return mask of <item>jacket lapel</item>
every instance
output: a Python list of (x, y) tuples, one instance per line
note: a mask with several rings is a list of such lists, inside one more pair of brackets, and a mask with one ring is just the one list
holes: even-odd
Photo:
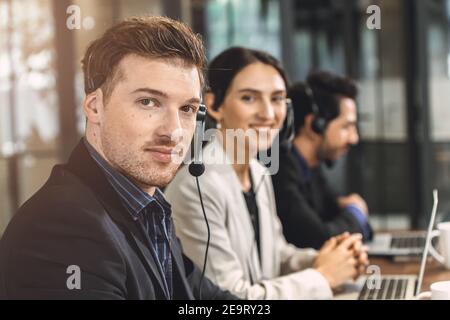
[[(181, 280), (182, 289), (186, 294), (188, 299), (193, 300), (195, 299), (192, 292), (191, 287), (187, 282), (186, 277), (183, 259), (183, 254), (180, 245), (178, 245), (178, 240), (175, 235), (175, 231), (172, 231), (170, 245), (171, 247), (173, 260), (176, 267), (174, 271), (178, 273)], [(177, 284), (174, 283), (174, 291)]]
[(156, 279), (160, 289), (168, 299), (168, 294), (164, 284), (161, 272), (160, 272), (155, 258), (152, 253), (150, 240), (143, 230), (138, 221), (134, 221), (123, 206), (117, 194), (108, 181), (101, 170), (91, 157), (88, 152), (82, 140), (80, 141), (72, 153), (68, 163), (66, 169), (78, 176), (93, 192), (96, 197), (101, 203), (112, 219), (119, 225), (130, 241), (130, 245), (135, 249), (145, 268), (151, 277)]
[[(229, 184), (227, 190), (232, 190), (235, 201), (235, 208), (239, 208), (232, 214), (238, 214), (241, 221), (242, 222), (241, 227), (246, 238), (246, 245), (242, 244), (240, 249), (241, 251), (243, 261), (246, 261), (248, 273), (253, 283), (254, 282), (261, 278), (262, 271), (260, 262), (258, 258), (258, 251), (256, 243), (255, 236), (251, 220), (243, 194), (241, 185), (237, 176), (232, 166), (232, 161), (225, 152), (220, 138), (215, 136), (210, 144), (205, 147), (203, 156), (206, 163), (211, 163), (217, 166), (217, 170), (220, 171), (223, 178), (223, 183)], [(259, 181), (259, 176), (256, 176), (254, 180)], [(261, 233), (261, 237), (263, 237), (264, 233)]]
[(163, 291), (166, 298), (169, 299), (169, 295), (164, 284), (163, 276), (157, 264), (158, 263), (151, 247), (152, 245), (148, 236), (143, 229), (139, 221), (135, 221), (130, 218), (128, 221), (124, 221), (123, 216), (124, 208), (120, 213), (116, 208), (101, 200), (104, 207), (114, 221), (122, 227), (121, 229), (127, 234), (127, 238), (130, 240), (130, 244), (136, 251), (149, 275), (154, 277), (157, 281), (161, 290)]

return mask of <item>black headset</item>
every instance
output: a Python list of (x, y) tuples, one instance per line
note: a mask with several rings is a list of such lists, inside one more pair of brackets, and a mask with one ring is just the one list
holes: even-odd
[(280, 132), (280, 145), (289, 148), (291, 148), (293, 140), (295, 136), (294, 116), (294, 112), (292, 102), (292, 100), (288, 98), (286, 100), (287, 109), (286, 118), (283, 126)]
[(207, 240), (203, 266), (202, 272), (199, 284), (199, 299), (202, 300), (202, 285), (205, 274), (209, 248), (210, 242), (210, 228), (204, 206), (202, 194), (198, 177), (203, 174), (205, 170), (205, 166), (202, 160), (202, 145), (204, 138), (205, 125), (206, 113), (207, 109), (205, 105), (201, 104), (197, 112), (196, 121), (196, 126), (194, 135), (193, 139), (194, 157), (188, 168), (189, 173), (195, 178), (201, 207), (204, 219), (206, 224), (207, 230)]
[(193, 161), (189, 164), (189, 172), (192, 176), (197, 177), (201, 176), (205, 172), (205, 167), (202, 161), (202, 145), (204, 138), (205, 125), (206, 113), (207, 107), (203, 104), (201, 104), (197, 112), (196, 121), (196, 126), (193, 141), (194, 157)]
[(305, 84), (305, 92), (311, 102), (311, 107), (314, 118), (311, 127), (314, 132), (320, 135), (323, 135), (326, 130), (327, 125), (327, 121), (320, 113), (319, 105), (316, 102), (313, 91), (308, 85), (309, 84)]

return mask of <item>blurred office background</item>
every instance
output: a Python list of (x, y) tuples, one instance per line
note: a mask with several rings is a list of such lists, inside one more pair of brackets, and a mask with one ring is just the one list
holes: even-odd
[[(82, 112), (83, 86), (80, 62), (87, 45), (115, 22), (133, 15), (165, 15), (182, 20), (204, 36), (209, 59), (231, 45), (244, 45), (268, 51), (282, 60), (292, 80), (303, 80), (311, 69), (325, 69), (352, 76), (360, 82), (359, 109), (361, 144), (328, 173), (339, 192), (358, 192), (367, 200), (373, 221), (378, 228), (423, 228), (429, 214), (432, 188), (437, 187), (440, 192), (440, 218), (446, 220), (450, 207), (450, 0), (190, 0), (0, 0), (0, 235), (17, 208), (45, 182), (54, 164), (66, 161), (71, 150), (83, 134), (84, 120)], [(365, 11), (373, 3), (381, 8), (381, 30), (370, 30), (366, 24), (369, 14)], [(66, 24), (69, 16), (80, 13), (81, 19), (79, 26)]]

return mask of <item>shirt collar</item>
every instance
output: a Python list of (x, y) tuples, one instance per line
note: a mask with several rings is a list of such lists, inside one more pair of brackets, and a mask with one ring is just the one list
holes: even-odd
[(99, 166), (105, 174), (106, 178), (118, 194), (120, 197), (123, 203), (135, 220), (142, 214), (149, 205), (156, 202), (160, 205), (164, 214), (170, 214), (171, 210), (170, 209), (171, 207), (164, 195), (157, 187), (153, 196), (152, 196), (145, 192), (124, 175), (112, 167), (95, 149), (84, 137), (83, 141), (90, 155)]

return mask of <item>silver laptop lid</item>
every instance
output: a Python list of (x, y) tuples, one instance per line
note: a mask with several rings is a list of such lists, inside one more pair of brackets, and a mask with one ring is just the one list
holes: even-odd
[(425, 245), (421, 260), (421, 264), (419, 274), (417, 286), (416, 291), (416, 296), (420, 294), (421, 290), (424, 273), (429, 249), (431, 237), (437, 211), (438, 201), (438, 192), (435, 188), (435, 190), (433, 190), (433, 205), (430, 219), (427, 231)]

